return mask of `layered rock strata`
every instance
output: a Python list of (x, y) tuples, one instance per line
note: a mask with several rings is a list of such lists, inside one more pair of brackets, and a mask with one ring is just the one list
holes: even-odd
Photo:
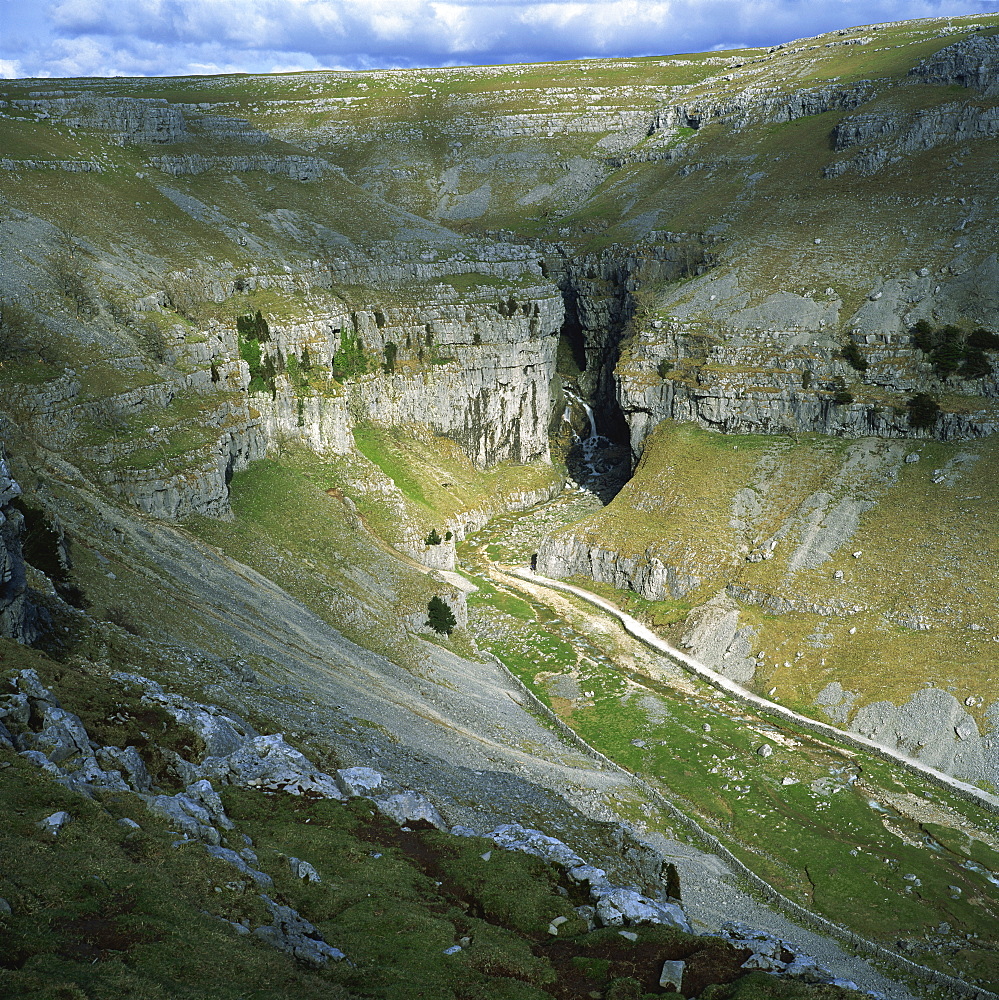
[(551, 385), (555, 366), (556, 336), (564, 315), (562, 301), (552, 286), (527, 287), (485, 303), (481, 294), (463, 296), (442, 284), (434, 295), (417, 298), (407, 305), (353, 310), (348, 316), (318, 324), (302, 324), (279, 330), (262, 348), (270, 357), (307, 357), (313, 366), (334, 364), (337, 353), (352, 343), (366, 354), (369, 371), (346, 380), (330, 396), (297, 391), (286, 381), (280, 381), (274, 395), (254, 394), (253, 405), (260, 410), (268, 439), (297, 439), (318, 451), (347, 452), (353, 446), (349, 428), (361, 420), (393, 425), (420, 424), (457, 442), (479, 468), (507, 460), (526, 462), (548, 458), (547, 428), (552, 408)]
[(92, 128), (109, 132), (111, 140), (121, 145), (136, 143), (164, 144), (177, 142), (187, 137), (186, 125), (181, 110), (164, 100), (152, 98), (108, 97), (92, 92), (39, 91), (31, 94), (28, 99), (11, 101), (12, 107), (34, 114), (38, 120), (54, 119), (71, 128)]
[(25, 566), (21, 548), (21, 538), (24, 516), (12, 504), (21, 494), (21, 488), (11, 476), (5, 460), (0, 457), (0, 635), (25, 643), (31, 643), (37, 636), (36, 614), (28, 599)]

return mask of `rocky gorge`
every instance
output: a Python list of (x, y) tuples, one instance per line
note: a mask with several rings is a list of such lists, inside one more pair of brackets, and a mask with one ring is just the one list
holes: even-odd
[[(228, 719), (247, 754), (319, 757), (303, 799), (341, 801), (343, 775), (373, 763), (393, 796), (423, 794), (438, 804), (409, 820), (468, 828), (556, 836), (581, 866), (587, 840), (628, 815), (612, 876), (653, 907), (668, 907), (657, 867), (676, 847), (611, 775), (529, 718), (519, 689), (481, 654), (492, 651), (569, 726), (604, 697), (572, 661), (535, 680), (552, 636), (540, 629), (534, 652), (504, 646), (512, 617), (536, 615), (474, 560), (533, 562), (539, 573), (611, 589), (697, 659), (743, 685), (989, 790), (999, 781), (999, 729), (990, 644), (996, 640), (993, 515), (999, 307), (995, 235), (995, 23), (985, 17), (879, 25), (746, 53), (540, 67), (538, 79), (502, 67), (185, 81), (5, 81), (0, 97), (0, 296), (0, 414), (6, 463), (0, 470), (0, 627), (14, 687), (39, 668), (51, 684), (77, 669), (102, 684), (142, 675), (146, 709), (179, 720), (162, 691), (184, 688), (185, 712)], [(32, 688), (10, 711), (6, 750), (66, 783), (93, 777), (90, 801), (139, 794), (152, 814), (248, 864), (213, 798), (237, 771), (174, 755), (155, 793), (125, 744), (97, 741), (84, 723)], [(226, 933), (268, 941), (304, 962), (328, 910), (298, 908), (287, 888), (229, 906)], [(815, 888), (802, 902), (851, 923)], [(428, 619), (436, 597), (455, 619), (443, 632)], [(211, 709), (234, 683), (244, 704)], [(323, 716), (338, 739), (324, 742), (309, 715)], [(59, 769), (78, 751), (82, 768)]]

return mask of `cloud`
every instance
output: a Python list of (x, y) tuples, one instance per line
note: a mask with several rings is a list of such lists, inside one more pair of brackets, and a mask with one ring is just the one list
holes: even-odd
[(820, 5), (793, 0), (471, 0), (47, 0), (0, 0), (0, 10), (9, 24), (0, 43), (0, 66), (13, 72), (54, 75), (181, 74), (212, 71), (266, 72), (291, 67), (360, 68), (563, 59), (605, 55), (650, 55), (772, 44), (860, 23), (996, 11), (990, 0), (832, 0)]

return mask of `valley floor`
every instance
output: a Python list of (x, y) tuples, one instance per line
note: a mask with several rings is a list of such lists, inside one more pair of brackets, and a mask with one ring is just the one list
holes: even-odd
[[(797, 904), (912, 960), (964, 979), (973, 968), (981, 986), (996, 983), (995, 873), (999, 871), (999, 804), (994, 797), (934, 771), (926, 784), (927, 769), (896, 754), (911, 776), (879, 761), (893, 756), (871, 743), (809, 719), (749, 693), (704, 667), (687, 674), (692, 661), (612, 603), (582, 588), (538, 576), (523, 567), (540, 538), (555, 526), (585, 515), (599, 503), (587, 490), (576, 488), (525, 513), (500, 517), (462, 549), (463, 566), (480, 586), (469, 622), (481, 645), (495, 653), (546, 707), (598, 750), (675, 803), (759, 876)], [(646, 803), (621, 803), (630, 820), (677, 863), (692, 891), (684, 899), (693, 918), (708, 927), (735, 918), (788, 938), (848, 978), (896, 996), (863, 960), (849, 958), (829, 939), (805, 930), (736, 888), (723, 861), (674, 839), (679, 826)], [(976, 873), (966, 848), (953, 849), (965, 838), (990, 858)]]

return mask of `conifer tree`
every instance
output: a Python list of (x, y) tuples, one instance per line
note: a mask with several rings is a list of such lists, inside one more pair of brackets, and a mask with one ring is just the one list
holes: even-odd
[(428, 620), (426, 624), (439, 634), (443, 634), (449, 636), (458, 623), (448, 604), (435, 594), (428, 603)]

